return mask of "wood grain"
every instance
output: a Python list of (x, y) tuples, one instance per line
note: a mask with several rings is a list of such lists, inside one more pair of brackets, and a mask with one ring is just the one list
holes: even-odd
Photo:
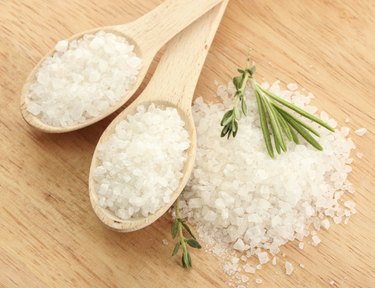
[[(41, 57), (60, 39), (96, 26), (120, 24), (133, 20), (160, 4), (162, 0), (115, 0), (111, 1), (87, 0), (46, 1), (40, 0), (6, 0), (0, 2), (0, 189), (0, 287), (136, 287), (224, 287), (226, 278), (217, 260), (203, 251), (193, 251), (194, 269), (187, 272), (178, 266), (179, 259), (170, 257), (172, 242), (169, 235), (169, 220), (166, 216), (144, 230), (127, 234), (116, 233), (105, 228), (96, 217), (90, 206), (87, 186), (89, 166), (96, 142), (113, 116), (83, 130), (62, 135), (49, 135), (32, 130), (23, 120), (19, 111), (19, 97), (22, 86), (28, 74)], [(264, 1), (231, 0), (207, 59), (195, 94), (212, 99), (216, 88), (212, 81), (226, 82), (244, 62), (244, 56), (251, 47), (253, 56), (258, 65), (258, 79), (294, 81), (316, 95), (315, 104), (327, 111), (343, 125), (346, 117), (350, 118), (348, 126), (354, 130), (365, 126), (370, 130), (364, 137), (352, 136), (358, 150), (366, 156), (360, 160), (354, 155), (353, 171), (349, 177), (358, 191), (353, 196), (359, 211), (347, 225), (336, 225), (327, 232), (321, 232), (322, 244), (317, 247), (308, 246), (301, 252), (293, 242), (283, 249), (288, 260), (295, 264), (305, 263), (305, 270), (297, 268), (293, 276), (286, 276), (281, 266), (267, 266), (258, 273), (264, 280), (263, 287), (375, 287), (375, 208), (374, 178), (375, 102), (373, 94), (375, 90), (375, 22), (375, 2), (371, 0), (355, 1), (297, 0)], [(163, 245), (161, 239), (168, 239), (169, 245)], [(337, 283), (333, 286), (328, 285), (332, 279)], [(255, 285), (252, 278), (250, 288)]]

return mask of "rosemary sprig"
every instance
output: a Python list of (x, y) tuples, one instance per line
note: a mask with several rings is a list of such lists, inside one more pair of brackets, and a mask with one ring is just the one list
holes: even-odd
[[(287, 151), (286, 139), (299, 144), (298, 134), (303, 137), (306, 141), (319, 150), (324, 149), (310, 133), (314, 134), (319, 137), (321, 136), (317, 131), (286, 110), (283, 106), (287, 107), (302, 116), (315, 122), (333, 132), (335, 130), (322, 120), (269, 91), (256, 82), (254, 76), (256, 69), (255, 63), (250, 69), (248, 64), (246, 70), (238, 69), (240, 76), (233, 77), (233, 83), (236, 89), (233, 108), (225, 113), (221, 121), (222, 130), (221, 137), (227, 136), (228, 139), (231, 135), (235, 137), (239, 128), (238, 122), (243, 115), (246, 116), (247, 110), (246, 100), (244, 94), (246, 86), (250, 84), (256, 98), (260, 119), (261, 127), (266, 147), (269, 155), (273, 158), (275, 157), (273, 145), (279, 154), (283, 151)], [(272, 144), (271, 135), (274, 139)]]
[[(188, 250), (188, 246), (199, 249), (201, 248), (201, 246), (192, 232), (190, 228), (186, 223), (181, 217), (180, 215), (179, 202), (178, 198), (175, 205), (175, 211), (176, 215), (175, 219), (172, 223), (171, 232), (173, 240), (178, 236), (178, 240), (176, 244), (173, 249), (172, 256), (176, 256), (181, 246), (182, 250), (182, 256), (181, 260), (183, 268), (188, 268), (192, 267), (192, 262), (190, 254)], [(191, 238), (188, 238), (184, 235), (189, 234)]]

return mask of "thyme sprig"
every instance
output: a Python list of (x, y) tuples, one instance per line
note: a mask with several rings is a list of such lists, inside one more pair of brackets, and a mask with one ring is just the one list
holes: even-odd
[[(181, 260), (183, 268), (188, 268), (192, 267), (192, 262), (190, 254), (188, 250), (188, 246), (199, 249), (201, 248), (201, 246), (192, 232), (190, 228), (183, 218), (181, 218), (180, 214), (179, 199), (177, 199), (175, 206), (175, 218), (172, 224), (171, 230), (172, 238), (174, 239), (178, 236), (178, 240), (174, 248), (172, 254), (174, 257), (178, 252), (181, 247), (182, 249), (182, 256)], [(185, 236), (189, 235), (190, 237)]]
[(302, 121), (293, 114), (283, 108), (286, 107), (302, 116), (315, 122), (333, 132), (335, 130), (322, 120), (280, 97), (258, 84), (254, 78), (256, 67), (254, 63), (249, 69), (249, 60), (246, 70), (238, 69), (240, 76), (233, 77), (233, 83), (236, 90), (234, 97), (234, 103), (233, 108), (227, 111), (224, 115), (221, 121), (221, 126), (223, 126), (221, 133), (221, 137), (227, 136), (228, 139), (231, 135), (235, 137), (238, 131), (239, 126), (238, 124), (241, 117), (247, 115), (247, 108), (245, 96), (245, 89), (249, 84), (253, 90), (257, 103), (261, 126), (262, 131), (266, 147), (269, 155), (273, 158), (275, 157), (273, 145), (271, 139), (271, 135), (273, 138), (273, 142), (276, 150), (279, 155), (282, 151), (287, 152), (286, 140), (292, 141), (299, 145), (298, 134), (314, 147), (319, 150), (323, 150), (323, 148), (311, 134), (321, 137), (317, 131)]

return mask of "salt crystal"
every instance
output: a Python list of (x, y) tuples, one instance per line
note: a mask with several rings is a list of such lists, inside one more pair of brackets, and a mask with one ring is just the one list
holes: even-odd
[(267, 252), (262, 252), (257, 254), (260, 264), (264, 264), (268, 262), (269, 260)]
[(168, 241), (165, 239), (163, 239), (162, 242), (163, 245), (168, 245)]
[(321, 226), (326, 230), (328, 230), (330, 227), (330, 223), (328, 219), (324, 219), (321, 223)]
[(329, 284), (332, 286), (335, 285), (335, 281), (333, 280), (331, 280)]
[(359, 159), (362, 159), (364, 155), (362, 152), (357, 152), (356, 155)]
[(277, 263), (277, 259), (275, 255), (272, 260), (272, 265), (276, 265)]
[(245, 275), (241, 275), (241, 280), (244, 284), (245, 283), (249, 281), (249, 277)]
[(367, 130), (366, 128), (360, 128), (356, 130), (355, 129), (355, 134), (361, 137), (362, 136), (364, 136), (366, 134)]
[(61, 40), (59, 41), (58, 41), (55, 47), (55, 50), (58, 52), (65, 52), (67, 50), (69, 43), (67, 40)]
[(260, 270), (261, 268), (262, 270), (262, 266), (263, 265), (260, 264), (256, 265), (256, 269)]
[(262, 284), (263, 282), (264, 281), (260, 278), (256, 278), (255, 281), (257, 284)]
[(286, 273), (287, 275), (291, 275), (294, 269), (293, 265), (289, 262), (287, 262), (289, 261), (285, 262), (285, 267)]
[(298, 265), (303, 269), (305, 268), (305, 265), (301, 263), (301, 264)]
[(301, 248), (301, 250), (304, 249), (304, 242), (299, 242), (298, 246), (300, 250)]
[(319, 237), (317, 235), (313, 235), (315, 236), (312, 236), (312, 245), (315, 246), (319, 245), (321, 241)]
[(245, 245), (242, 239), (238, 239), (233, 246), (234, 249), (238, 251), (243, 252), (245, 249)]
[(250, 265), (248, 264), (247, 264), (243, 266), (244, 271), (247, 273), (249, 273), (254, 274), (256, 271), (256, 269)]

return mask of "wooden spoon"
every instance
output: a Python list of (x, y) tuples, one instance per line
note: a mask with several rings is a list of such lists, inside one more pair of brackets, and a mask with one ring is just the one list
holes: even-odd
[(101, 207), (98, 203), (98, 198), (96, 190), (97, 186), (94, 181), (93, 176), (94, 170), (98, 163), (97, 157), (98, 149), (95, 150), (91, 165), (89, 177), (89, 191), (92, 207), (96, 214), (103, 223), (112, 229), (123, 232), (127, 232), (140, 229), (152, 223), (160, 217), (170, 208), (182, 191), (186, 184), (189, 178), (194, 165), (196, 150), (196, 132), (191, 109), (191, 104), (195, 88), (203, 65), (207, 54), (226, 7), (228, 0), (224, 0), (221, 4), (214, 8), (203, 17), (184, 30), (169, 43), (165, 52), (161, 59), (153, 76), (148, 85), (140, 96), (128, 107), (117, 116), (104, 132), (97, 145), (107, 142), (109, 137), (114, 133), (116, 125), (130, 115), (134, 114), (137, 106), (142, 105), (147, 106), (151, 103), (158, 105), (173, 107), (177, 109), (181, 117), (185, 123), (185, 127), (189, 133), (190, 140), (191, 144), (187, 152), (187, 158), (182, 172), (183, 174), (178, 187), (171, 196), (171, 201), (153, 214), (147, 217), (143, 217), (127, 220), (123, 220), (114, 215), (110, 210)]
[(39, 61), (29, 75), (23, 87), (21, 94), (21, 111), (24, 119), (32, 126), (45, 132), (54, 133), (59, 133), (77, 130), (92, 124), (106, 117), (115, 111), (127, 102), (139, 87), (143, 80), (156, 53), (174, 36), (213, 7), (223, 0), (206, 0), (202, 1), (182, 0), (168, 0), (144, 16), (128, 24), (112, 26), (100, 27), (82, 32), (74, 35), (67, 40), (70, 41), (81, 38), (85, 34), (92, 34), (101, 31), (115, 33), (124, 37), (135, 46), (135, 54), (142, 59), (142, 66), (137, 77), (136, 83), (126, 93), (116, 105), (110, 106), (108, 110), (96, 117), (90, 118), (83, 123), (67, 127), (59, 127), (51, 126), (42, 122), (39, 118), (30, 113), (27, 109), (28, 94), (30, 85), (35, 81), (37, 71), (44, 60), (56, 51), (53, 49)]

